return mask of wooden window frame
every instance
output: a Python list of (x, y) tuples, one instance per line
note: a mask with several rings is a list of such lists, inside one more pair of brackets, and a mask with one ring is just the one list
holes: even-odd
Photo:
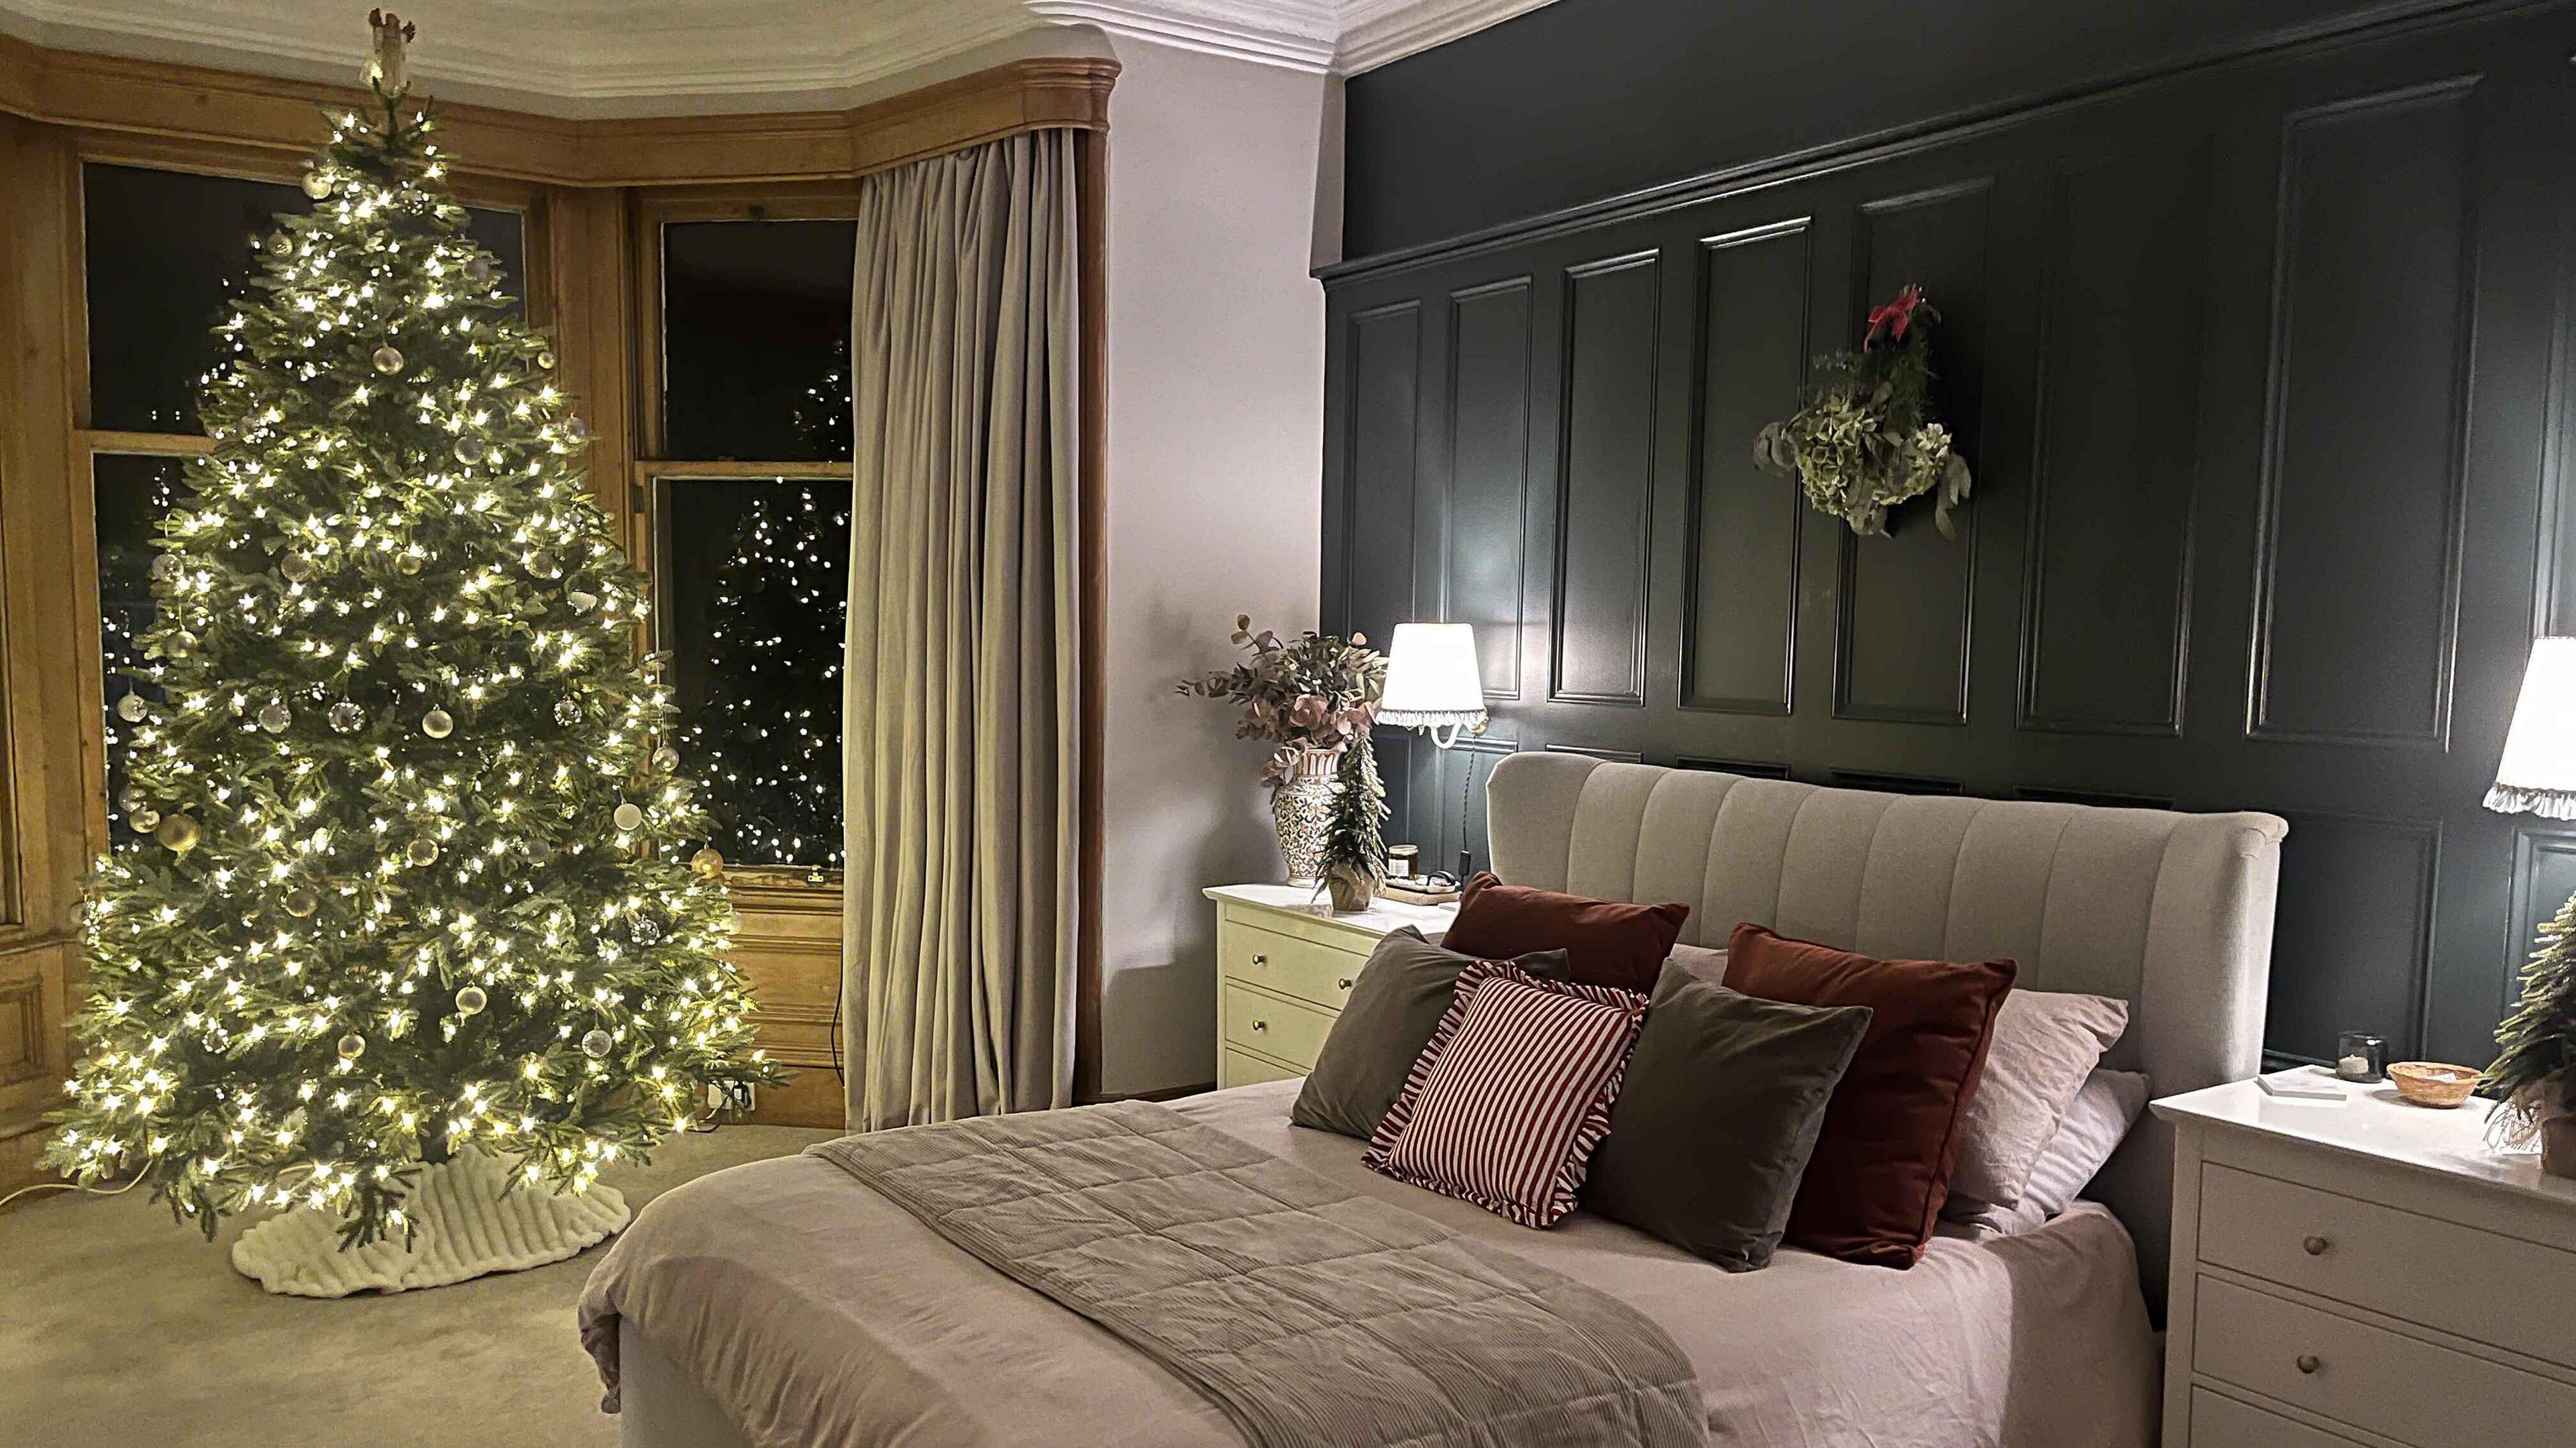
[[(806, 478), (855, 480), (852, 461), (694, 460), (667, 456), (666, 384), (668, 337), (665, 325), (665, 229), (674, 223), (855, 220), (859, 212), (855, 178), (786, 186), (766, 184), (661, 188), (635, 193), (632, 209), (633, 355), (637, 452), (628, 499), (630, 557), (645, 561), (654, 603), (647, 621), (647, 647), (664, 651), (672, 646), (662, 629), (668, 617), (668, 544), (660, 528), (664, 481), (763, 481)], [(827, 893), (836, 906), (841, 898), (842, 870), (813, 865), (727, 864), (727, 888), (748, 891), (754, 905), (773, 907)]]

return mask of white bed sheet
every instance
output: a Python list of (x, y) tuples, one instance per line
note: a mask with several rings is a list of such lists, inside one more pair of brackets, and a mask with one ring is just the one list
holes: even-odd
[[(1295, 1080), (1243, 1087), (1175, 1102), (1172, 1108), (1327, 1177), (1387, 1199), (1625, 1299), (1661, 1324), (1690, 1358), (1704, 1387), (1713, 1444), (1776, 1448), (2141, 1448), (2154, 1441), (2159, 1363), (2128, 1234), (2106, 1210), (2087, 1202), (2036, 1233), (1985, 1241), (1940, 1237), (1911, 1271), (1859, 1266), (1788, 1249), (1762, 1272), (1732, 1275), (1640, 1233), (1581, 1213), (1542, 1233), (1365, 1170), (1357, 1141), (1288, 1125)], [(1218, 1448), (1241, 1443), (1228, 1422), (1193, 1390), (1095, 1325), (1000, 1276), (826, 1162), (804, 1156), (737, 1167), (676, 1189), (653, 1202), (595, 1271), (583, 1308), (585, 1335), (607, 1368), (617, 1357), (610, 1321), (686, 1374), (749, 1444), (935, 1447), (1049, 1443)], [(635, 1422), (628, 1441), (649, 1440), (650, 1423)]]

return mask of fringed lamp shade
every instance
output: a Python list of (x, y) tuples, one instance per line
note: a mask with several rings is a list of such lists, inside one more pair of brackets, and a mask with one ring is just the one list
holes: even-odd
[(1487, 717), (1471, 625), (1452, 623), (1406, 623), (1395, 625), (1377, 721), (1390, 726), (1453, 730), (1482, 727)]
[(2535, 641), (2494, 784), (2483, 801), (2488, 808), (2502, 812), (2528, 812), (2555, 819), (2576, 819), (2576, 637), (2545, 637)]

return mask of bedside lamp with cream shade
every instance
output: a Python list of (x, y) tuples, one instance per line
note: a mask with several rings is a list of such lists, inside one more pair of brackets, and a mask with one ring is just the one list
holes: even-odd
[[(1395, 626), (1390, 644), (1387, 673), (1376, 718), (1382, 725), (1421, 728), (1439, 750), (1453, 749), (1462, 730), (1481, 735), (1488, 721), (1471, 624), (1454, 623), (1403, 623)], [(1472, 795), (1473, 756), (1466, 761), (1461, 820), (1460, 879), (1464, 877), (1473, 856), (1463, 843), (1467, 804)]]
[(1392, 726), (1421, 728), (1429, 734), (1436, 748), (1452, 748), (1461, 729), (1481, 733), (1488, 719), (1471, 625), (1454, 623), (1403, 623), (1395, 625), (1377, 721)]
[(2576, 819), (2576, 637), (2543, 637), (2534, 642), (2494, 784), (2483, 800), (2487, 808), (2508, 813), (2529, 812), (2553, 819)]

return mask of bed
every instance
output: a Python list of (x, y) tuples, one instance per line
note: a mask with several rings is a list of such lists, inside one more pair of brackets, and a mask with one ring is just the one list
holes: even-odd
[[(1718, 946), (1738, 920), (1876, 955), (2016, 959), (2021, 988), (2116, 994), (2132, 1003), (2131, 1029), (2104, 1064), (2150, 1073), (2161, 1095), (2248, 1074), (2257, 1066), (2282, 821), (2255, 813), (2196, 815), (2039, 802), (1896, 796), (1532, 752), (1500, 761), (1488, 786), (1494, 865), (1507, 880), (1605, 898), (1691, 902), (1685, 940)], [(1173, 1109), (1266, 1152), (1614, 1295), (1663, 1327), (1697, 1373), (1713, 1444), (2136, 1448), (2153, 1440), (2158, 1366), (2149, 1303), (2160, 1298), (2170, 1190), (2170, 1142), (2146, 1119), (2076, 1208), (2038, 1231), (1986, 1241), (1944, 1236), (1903, 1273), (1785, 1250), (1768, 1270), (1731, 1275), (1638, 1232), (1580, 1214), (1542, 1233), (1364, 1170), (1359, 1142), (1287, 1124), (1296, 1082), (1270, 1082), (1185, 1100)], [(659, 1197), (601, 1263), (583, 1308), (588, 1337), (617, 1396), (629, 1448), (1082, 1443), (1222, 1448), (1244, 1440), (1197, 1390), (1103, 1329), (1000, 1275), (837, 1167), (811, 1156), (752, 1164), (698, 1180)]]

